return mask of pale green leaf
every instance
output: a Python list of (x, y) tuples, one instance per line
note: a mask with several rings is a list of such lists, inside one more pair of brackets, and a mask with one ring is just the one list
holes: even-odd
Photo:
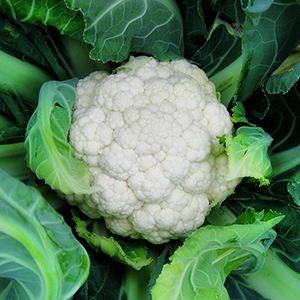
[(260, 185), (269, 184), (269, 180), (266, 178), (272, 173), (272, 167), (268, 153), (268, 148), (272, 142), (273, 138), (260, 127), (247, 126), (243, 126), (237, 129), (236, 136), (232, 137), (226, 135), (221, 138), (221, 140), (226, 145), (225, 149), (228, 156), (228, 171), (225, 175), (225, 180), (231, 180), (237, 178), (252, 177), (259, 180)]
[[(120, 262), (133, 268), (136, 270), (140, 270), (141, 268), (150, 264), (152, 260), (151, 258), (147, 258), (148, 251), (146, 246), (143, 241), (129, 240), (123, 239), (119, 237), (114, 238), (112, 235), (108, 236), (98, 234), (98, 232), (92, 232), (87, 229), (87, 223), (79, 217), (75, 210), (73, 210), (73, 219), (76, 224), (76, 230), (79, 236), (87, 241), (88, 244), (98, 252), (101, 251), (110, 257), (114, 260)], [(101, 222), (101, 220), (95, 220), (91, 222)]]
[(224, 284), (226, 278), (229, 273), (234, 270), (241, 272), (248, 272), (260, 269), (264, 264), (266, 252), (276, 235), (272, 228), (276, 224), (282, 220), (283, 216), (271, 212), (265, 215), (262, 213), (256, 213), (253, 209), (245, 212), (244, 217), (239, 219), (235, 224), (224, 226), (217, 226), (207, 225), (199, 229), (189, 236), (181, 247), (170, 258), (171, 263), (164, 266), (162, 272), (152, 290), (152, 294), (153, 300), (184, 300), (188, 299), (215, 300), (230, 300)]
[(54, 189), (67, 194), (75, 193), (80, 194), (92, 193), (99, 190), (101, 187), (91, 187), (91, 185), (88, 166), (74, 156), (71, 146), (68, 142), (68, 134), (71, 124), (71, 117), (73, 104), (76, 100), (76, 88), (77, 79), (70, 80), (61, 82), (57, 81), (49, 81), (42, 86), (39, 96), (39, 103), (28, 124), (26, 133), (26, 137), (24, 145), (27, 151), (26, 158), (29, 166), (39, 179), (44, 179), (46, 183)]
[(88, 255), (84, 248), (75, 238), (72, 233), (71, 228), (67, 226), (63, 219), (43, 198), (37, 190), (24, 184), (0, 169), (0, 240), (1, 244), (0, 257), (0, 299), (45, 300), (66, 300), (73, 296), (87, 278), (90, 264)]

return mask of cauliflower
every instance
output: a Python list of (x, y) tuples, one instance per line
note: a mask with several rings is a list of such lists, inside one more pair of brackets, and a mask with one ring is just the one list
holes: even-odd
[(93, 184), (102, 186), (101, 191), (88, 195), (64, 195), (70, 204), (76, 205), (91, 218), (104, 218), (107, 228), (119, 235), (145, 239), (156, 244), (167, 242), (172, 239), (186, 237), (203, 224), (205, 218), (212, 208), (220, 204), (228, 195), (232, 194), (239, 180), (226, 181), (223, 177), (227, 172), (228, 160), (223, 145), (219, 143), (218, 137), (224, 135), (232, 136), (233, 125), (225, 106), (219, 103), (213, 83), (209, 81), (205, 73), (196, 66), (184, 60), (161, 62), (149, 57), (131, 57), (129, 62), (110, 75), (102, 71), (95, 72), (78, 82), (77, 95), (69, 137), (69, 141), (74, 149), (75, 156), (89, 166)]

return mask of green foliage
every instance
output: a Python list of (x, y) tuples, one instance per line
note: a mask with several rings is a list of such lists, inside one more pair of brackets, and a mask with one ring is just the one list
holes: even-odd
[(26, 151), (23, 141), (18, 143), (4, 144), (0, 145), (0, 169), (4, 171), (10, 175), (17, 178), (22, 181), (28, 180), (32, 175), (31, 170), (27, 167), (27, 163), (25, 159)]
[(78, 234), (81, 238), (85, 239), (90, 246), (98, 252), (102, 252), (106, 254), (113, 259), (124, 264), (128, 265), (134, 269), (139, 270), (143, 267), (149, 265), (153, 259), (147, 257), (148, 252), (145, 243), (142, 241), (132, 241), (120, 238), (112, 235), (108, 236), (102, 235), (99, 230), (94, 227), (105, 226), (101, 220), (90, 221), (88, 222), (93, 224), (91, 232), (87, 229), (87, 223), (83, 220), (81, 220), (78, 214), (78, 210), (72, 210), (73, 218), (76, 224), (75, 228)]
[(14, 101), (12, 96), (2, 92), (0, 92), (0, 145), (20, 142), (24, 140), (27, 123), (33, 111), (31, 107), (22, 102)]
[[(252, 5), (249, 2), (242, 8), (245, 14), (245, 22), (242, 24), (243, 28), (243, 36), (242, 45), (244, 58), (244, 62), (242, 74), (243, 80), (238, 91), (240, 100), (243, 101), (249, 97), (257, 87), (261, 84), (263, 79), (271, 74), (279, 65), (282, 61), (283, 56), (287, 57), (295, 48), (299, 42), (298, 35), (294, 29), (298, 27), (298, 20), (300, 11), (298, 1), (287, 1), (283, 0), (277, 1), (262, 1), (254, 1)], [(290, 42), (286, 43), (287, 38)]]
[[(42, 26), (35, 26), (27, 23), (23, 23), (3, 17), (0, 17), (0, 49), (6, 53), (22, 61), (25, 61), (40, 69), (40, 72), (44, 71), (48, 76), (52, 75), (52, 79), (56, 77), (63, 80), (68, 78), (66, 71), (60, 66), (56, 57), (51, 50), (47, 42), (48, 37), (47, 33)], [(22, 73), (25, 74), (24, 81), (31, 76), (31, 74)], [(40, 82), (40, 77), (34, 77), (34, 80)], [(18, 80), (19, 85), (24, 80)], [(31, 87), (33, 91), (35, 87)], [(15, 67), (16, 73), (18, 71)]]
[[(84, 40), (94, 46), (90, 53), (91, 57), (96, 60), (120, 62), (124, 61), (128, 56), (130, 51), (150, 54), (159, 59), (168, 59), (183, 55), (183, 29), (181, 16), (175, 0), (162, 0), (142, 1), (138, 0), (126, 1), (121, 1), (113, 0), (109, 1), (101, 0), (93, 0), (89, 1), (81, 0), (65, 0), (68, 7), (74, 10), (80, 9), (83, 15), (86, 25), (83, 35)], [(169, 56), (172, 52), (172, 57)]]
[(90, 56), (95, 60), (110, 61), (121, 62), (128, 57), (130, 51), (145, 53), (151, 54), (160, 59), (170, 58), (170, 52), (174, 58), (183, 55), (183, 27), (180, 12), (176, 4), (175, 0), (168, 0), (142, 1), (137, 0), (129, 1), (109, 1), (99, 0), (85, 1), (81, 0), (71, 1), (48, 0), (46, 5), (41, 1), (33, 1), (27, 0), (22, 2), (23, 4), (19, 6), (19, 1), (11, 0), (0, 3), (0, 8), (2, 12), (8, 16), (23, 22), (25, 21), (34, 24), (43, 24), (53, 26), (59, 30), (61, 34), (66, 34), (77, 39), (83, 40), (87, 43), (92, 45)]
[(284, 73), (283, 73), (276, 75), (271, 76), (266, 82), (265, 87), (266, 91), (270, 94), (287, 93), (293, 85), (297, 82), (300, 77), (300, 62), (297, 62), (291, 69)]
[[(21, 98), (26, 102), (32, 105), (37, 105), (36, 100), (38, 96), (38, 92), (42, 84), (53, 79), (53, 77), (49, 74), (29, 63), (21, 60), (9, 55), (2, 51), (0, 51), (1, 68), (0, 73), (1, 74), (0, 79), (0, 91), (13, 96), (17, 99)], [(14, 65), (14, 68), (10, 67)]]
[(237, 178), (252, 177), (258, 179), (260, 183), (260, 185), (269, 184), (268, 176), (271, 175), (272, 167), (268, 154), (268, 148), (272, 142), (273, 138), (260, 127), (243, 126), (238, 128), (234, 137), (230, 137), (226, 135), (221, 138), (221, 141), (225, 143), (226, 147), (225, 147), (228, 158), (228, 171), (225, 176), (226, 180), (231, 180)]
[(224, 283), (227, 276), (232, 270), (247, 273), (256, 271), (263, 265), (266, 252), (275, 238), (276, 234), (271, 228), (281, 220), (283, 216), (270, 212), (268, 216), (263, 213), (258, 213), (253, 210), (247, 210), (244, 214), (240, 216), (234, 224), (225, 226), (219, 226), (207, 225), (199, 229), (189, 236), (184, 243), (170, 258), (171, 263), (165, 265), (152, 290), (152, 299), (229, 299)]
[[(300, 279), (300, 275), (296, 272), (288, 267), (286, 263), (282, 258), (282, 252), (272, 248), (266, 254), (266, 260), (264, 264), (263, 268), (254, 273), (240, 276), (245, 286), (255, 288), (255, 291), (261, 295), (265, 299), (296, 299), (300, 292), (299, 283)], [(288, 286), (282, 282), (284, 276), (284, 282), (289, 282)], [(274, 286), (278, 287), (275, 290)], [(268, 278), (268, 280), (264, 279)]]
[[(237, 178), (251, 177), (259, 180), (260, 185), (266, 185), (270, 183), (268, 178), (272, 172), (272, 166), (268, 152), (270, 146), (273, 140), (273, 138), (262, 128), (250, 123), (246, 117), (246, 112), (242, 102), (236, 102), (232, 109), (232, 122), (240, 125), (235, 132), (233, 137), (226, 135), (219, 137), (219, 141), (225, 145), (225, 150), (228, 156), (228, 171), (224, 176), (227, 180), (231, 180)], [(249, 125), (247, 127), (243, 124)]]
[[(258, 0), (254, 1), (218, 0), (210, 1), (214, 4), (210, 8), (208, 1), (198, 0), (188, 0), (183, 2), (189, 5), (181, 5), (183, 16), (187, 15), (194, 19), (198, 19), (198, 22), (190, 23), (185, 28), (185, 33), (188, 38), (186, 46), (186, 54), (193, 53), (189, 58), (198, 63), (212, 79), (221, 95), (223, 103), (227, 106), (235, 98), (244, 102), (279, 66), (288, 55), (295, 49), (299, 42), (299, 36), (297, 31), (299, 14), (299, 1), (272, 1)], [(203, 22), (206, 24), (207, 35), (204, 29)], [(204, 39), (205, 43), (198, 43)], [(209, 16), (213, 16), (212, 21)]]
[(71, 124), (71, 114), (73, 105), (76, 99), (76, 92), (75, 87), (78, 79), (73, 79), (61, 82), (57, 81), (51, 81), (44, 84), (41, 88), (39, 98), (39, 104), (28, 123), (24, 145), (27, 151), (26, 158), (29, 166), (39, 179), (44, 179), (47, 184), (53, 189), (61, 191), (63, 193), (70, 194), (74, 193), (81, 194), (92, 193), (100, 189), (100, 187), (91, 187), (88, 166), (74, 156), (71, 146), (68, 142), (68, 134)]
[(86, 251), (72, 235), (71, 228), (66, 225), (62, 217), (45, 201), (37, 190), (22, 183), (17, 179), (10, 176), (0, 169), (0, 178), (1, 182), (0, 195), (0, 238), (1, 242), (0, 261), (0, 299), (40, 299), (67, 300), (75, 293), (88, 277), (90, 262)]
[(31, 24), (39, 24), (50, 25), (57, 28), (61, 34), (67, 34), (76, 38), (80, 38), (83, 31), (84, 25), (84, 21), (80, 12), (67, 9), (64, 1), (56, 0), (38, 1), (26, 0), (21, 3), (17, 0), (11, 0), (7, 1), (0, 1), (0, 9), (3, 14), (10, 18)]
[[(229, 202), (225, 206), (237, 215), (241, 213), (245, 208), (252, 207), (258, 210), (266, 207), (266, 202), (268, 207), (286, 216), (276, 227), (277, 236), (271, 247), (267, 252), (266, 261), (262, 268), (258, 271), (252, 274), (236, 275), (230, 275), (226, 283), (226, 286), (230, 292), (230, 299), (243, 299), (243, 297), (251, 299), (297, 299), (299, 292), (300, 273), (299, 258), (299, 241), (300, 233), (298, 229), (299, 223), (299, 207), (291, 204), (294, 201), (290, 195), (273, 186), (269, 193), (265, 192), (266, 187), (260, 191), (256, 190), (256, 194), (253, 194), (253, 189), (238, 189), (235, 195), (230, 197)], [(244, 201), (235, 201), (243, 197)]]

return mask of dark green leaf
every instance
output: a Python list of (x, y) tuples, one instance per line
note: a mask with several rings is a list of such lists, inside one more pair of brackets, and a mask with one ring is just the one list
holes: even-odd
[(93, 0), (89, 1), (81, 0), (64, 0), (72, 10), (80, 10), (83, 14), (86, 24), (83, 36), (85, 41), (94, 47), (90, 53), (91, 58), (96, 60), (122, 62), (128, 57), (130, 52), (138, 52), (150, 54), (159, 59), (170, 59), (183, 55), (183, 27), (181, 15), (174, 0), (148, 0), (144, 1), (136, 0), (131, 1), (103, 0)]
[(18, 0), (9, 0), (7, 1), (0, 1), (0, 11), (8, 17), (23, 22), (27, 22), (31, 24), (39, 24), (50, 25), (56, 28), (63, 34), (67, 34), (75, 37), (82, 40), (82, 34), (84, 26), (84, 21), (80, 12), (67, 9), (64, 1), (56, 0), (37, 1), (31, 0), (20, 1)]
[(267, 79), (265, 85), (264, 83), (264, 87), (267, 93), (271, 94), (284, 93), (284, 94), (288, 92), (295, 83), (299, 80), (300, 76), (300, 62), (299, 62), (294, 65), (292, 69), (287, 72), (278, 75), (274, 75)]
[(198, 63), (200, 67), (206, 72), (210, 80), (215, 84), (217, 92), (221, 93), (221, 101), (224, 105), (228, 106), (228, 105), (237, 91), (242, 65), (241, 38), (230, 33), (225, 25), (221, 24), (214, 29), (211, 36), (205, 45), (198, 50), (193, 57), (193, 60)]
[(0, 91), (0, 144), (5, 144), (19, 142), (24, 141), (25, 137), (25, 134), (27, 123), (33, 111), (33, 109), (25, 104), (21, 102), (16, 101), (11, 96), (4, 93)]
[[(214, 30), (212, 35), (208, 42), (201, 48), (197, 52), (194, 56), (193, 60), (198, 63), (201, 68), (207, 73), (207, 76), (211, 77), (230, 65), (232, 63), (241, 56), (241, 40), (240, 38), (229, 33), (227, 29), (224, 25), (220, 25)], [(231, 77), (235, 74), (232, 72)]]
[(267, 76), (269, 76), (289, 54), (293, 51), (300, 40), (299, 32), (300, 28), (299, 20), (300, 16), (300, 3), (297, 1), (285, 1), (287, 0), (271, 1), (258, 0), (256, 1), (246, 1), (243, 10), (245, 13), (245, 22), (242, 24), (243, 28), (243, 35), (242, 46), (244, 58), (243, 79), (239, 91), (239, 99), (243, 101), (248, 98)]
[(298, 171), (294, 176), (293, 175), (287, 185), (287, 189), (289, 193), (292, 197), (295, 203), (300, 207), (300, 171)]
[(89, 277), (80, 290), (74, 296), (73, 300), (97, 300), (101, 299), (112, 300), (127, 300), (125, 295), (120, 298), (118, 294), (121, 294), (123, 282), (125, 275), (125, 266), (121, 265), (120, 264), (109, 259), (102, 253), (96, 253), (92, 250), (88, 250), (89, 258), (90, 256), (91, 265)]
[(211, 16), (215, 16), (212, 10), (204, 12), (202, 6), (203, 1), (195, 0), (185, 0), (183, 1), (178, 1), (178, 5), (180, 9), (181, 13), (183, 17), (185, 36), (185, 58), (191, 59), (198, 50), (203, 44), (208, 36), (208, 32), (207, 28), (206, 23), (210, 21)]

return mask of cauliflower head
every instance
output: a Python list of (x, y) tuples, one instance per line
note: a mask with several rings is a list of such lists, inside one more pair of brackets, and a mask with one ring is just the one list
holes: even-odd
[(232, 194), (239, 180), (226, 181), (223, 177), (228, 169), (228, 160), (223, 145), (219, 143), (218, 137), (224, 134), (231, 136), (233, 127), (230, 116), (225, 107), (218, 101), (214, 85), (202, 70), (185, 60), (159, 62), (153, 58), (145, 57), (131, 57), (127, 63), (111, 74), (101, 71), (94, 72), (77, 83), (77, 100), (74, 106), (73, 117), (69, 135), (69, 141), (73, 148), (76, 156), (89, 166), (93, 184), (102, 186), (101, 191), (88, 195), (64, 195), (70, 204), (76, 205), (91, 218), (104, 218), (107, 228), (117, 235), (146, 239), (155, 244), (167, 242), (172, 239), (186, 237), (202, 225), (211, 208), (220, 204), (228, 195)]

